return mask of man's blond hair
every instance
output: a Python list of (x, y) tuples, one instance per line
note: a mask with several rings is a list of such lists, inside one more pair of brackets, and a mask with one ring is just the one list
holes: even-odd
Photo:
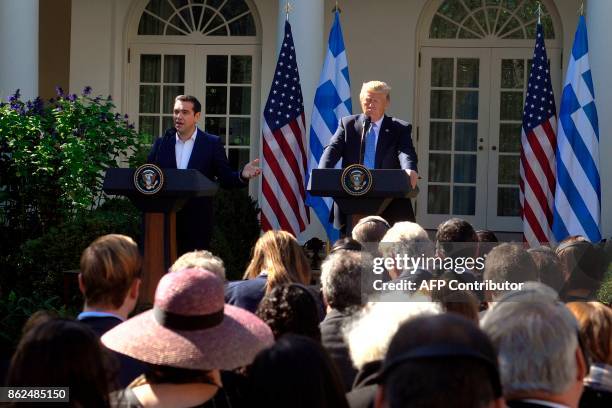
[(174, 272), (185, 269), (192, 268), (198, 268), (206, 270), (213, 273), (222, 280), (225, 280), (225, 269), (223, 260), (210, 252), (205, 250), (196, 250), (184, 254), (176, 260), (170, 268), (170, 272)]
[(380, 81), (372, 81), (364, 82), (361, 89), (360, 94), (360, 100), (362, 100), (368, 92), (381, 93), (385, 95), (387, 100), (390, 100), (390, 96), (391, 88), (387, 83)]

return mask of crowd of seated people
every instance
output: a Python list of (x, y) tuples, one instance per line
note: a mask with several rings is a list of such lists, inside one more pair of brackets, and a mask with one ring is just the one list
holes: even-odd
[[(79, 287), (83, 296), (83, 311), (72, 320), (43, 311), (35, 312), (24, 326), (5, 379), (8, 387), (69, 387), (69, 407), (285, 407), (308, 408), (492, 407), (612, 407), (612, 309), (595, 298), (610, 263), (605, 250), (581, 237), (572, 237), (552, 247), (527, 248), (521, 243), (501, 243), (492, 231), (476, 231), (465, 219), (449, 218), (433, 234), (412, 221), (389, 224), (380, 217), (366, 217), (356, 224), (352, 235), (333, 243), (321, 265), (320, 282), (314, 282), (310, 264), (296, 238), (285, 231), (268, 231), (257, 240), (242, 280), (227, 282), (224, 261), (207, 250), (183, 254), (159, 281), (151, 309), (134, 314), (140, 291), (142, 259), (135, 241), (126, 236), (114, 234), (99, 237), (84, 250), (80, 261)], [(509, 289), (473, 285), (485, 282), (518, 284)], [(373, 290), (376, 281), (388, 284), (383, 290)], [(465, 263), (468, 257), (482, 262)], [(464, 285), (453, 289), (451, 281)]]

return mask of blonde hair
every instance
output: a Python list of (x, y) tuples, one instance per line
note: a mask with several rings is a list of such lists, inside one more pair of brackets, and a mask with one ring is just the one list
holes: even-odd
[(142, 262), (137, 245), (131, 237), (118, 234), (110, 234), (99, 237), (94, 241), (83, 251), (80, 261), (80, 269), (86, 302), (90, 305), (111, 305), (117, 308), (121, 307), (134, 280), (140, 277)]
[(380, 81), (373, 81), (363, 82), (359, 97), (362, 101), (367, 93), (368, 92), (377, 93), (381, 93), (385, 95), (387, 100), (390, 100), (390, 96), (391, 88), (387, 83)]
[(593, 301), (591, 302), (571, 302), (566, 305), (575, 317), (578, 322), (581, 339), (583, 340), (588, 351), (594, 362), (612, 365), (612, 310), (607, 306), (598, 302)]
[(311, 271), (306, 257), (301, 247), (296, 240), (290, 233), (283, 231), (276, 231), (270, 230), (260, 237), (254, 247), (252, 257), (244, 275), (244, 279), (251, 279), (256, 277), (264, 270), (267, 274), (267, 287), (266, 292), (268, 293), (277, 285), (288, 283), (300, 283), (306, 285), (310, 283)]
[(169, 270), (171, 272), (175, 272), (183, 269), (196, 268), (206, 270), (214, 274), (222, 280), (225, 280), (225, 269), (223, 260), (210, 252), (205, 250), (196, 250), (184, 254), (176, 260)]

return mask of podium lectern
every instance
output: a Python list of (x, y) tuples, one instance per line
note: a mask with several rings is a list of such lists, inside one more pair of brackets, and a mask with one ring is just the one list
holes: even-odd
[(312, 169), (308, 191), (314, 196), (332, 197), (341, 210), (347, 217), (347, 236), (351, 233), (353, 227), (361, 218), (371, 215), (380, 215), (394, 198), (414, 198), (418, 193), (418, 188), (412, 189), (410, 179), (405, 170), (399, 169), (369, 169), (372, 176), (372, 185), (369, 191), (363, 195), (357, 196), (347, 193), (342, 186), (342, 176), (344, 169)]
[(153, 303), (155, 290), (159, 281), (177, 257), (176, 236), (176, 212), (181, 209), (189, 198), (203, 196), (213, 196), (219, 187), (197, 170), (191, 169), (163, 169), (164, 184), (160, 191), (153, 195), (142, 194), (134, 185), (134, 177), (135, 169), (125, 168), (113, 168), (107, 170), (103, 185), (103, 191), (110, 195), (119, 195), (127, 197), (139, 209), (145, 213), (144, 248), (142, 280), (140, 295), (140, 301), (144, 303)]

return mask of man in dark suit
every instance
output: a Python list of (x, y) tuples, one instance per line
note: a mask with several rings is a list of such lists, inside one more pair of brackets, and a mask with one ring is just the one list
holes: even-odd
[[(246, 164), (240, 172), (233, 170), (228, 161), (221, 139), (217, 136), (201, 131), (196, 125), (201, 116), (201, 104), (194, 96), (186, 95), (180, 95), (175, 98), (173, 112), (174, 128), (167, 130), (163, 137), (157, 139), (154, 144), (148, 157), (148, 162), (155, 164), (162, 168), (187, 169), (197, 169), (205, 176), (214, 181), (218, 181), (223, 188), (243, 187), (247, 185), (248, 180), (261, 174), (261, 169), (257, 167), (258, 159)], [(188, 252), (198, 249), (205, 249), (209, 247), (212, 232), (213, 214), (212, 199), (208, 197), (198, 197), (189, 200), (177, 214), (176, 221), (176, 229), (177, 243), (179, 255)]]
[[(416, 187), (418, 177), (417, 168), (417, 156), (411, 137), (412, 126), (404, 121), (385, 115), (386, 110), (390, 103), (390, 88), (386, 83), (379, 81), (371, 81), (363, 84), (360, 94), (360, 102), (363, 114), (347, 116), (341, 119), (338, 127), (329, 144), (325, 149), (319, 164), (319, 168), (334, 168), (337, 162), (342, 158), (342, 167), (361, 162), (361, 150), (363, 150), (363, 163), (365, 167), (375, 169), (404, 169), (409, 176), (412, 187)], [(414, 221), (415, 219), (410, 199), (396, 199), (391, 202), (382, 215), (391, 225), (398, 221)], [(344, 219), (334, 205), (334, 225), (339, 229), (344, 223)], [(363, 143), (361, 137), (366, 127)]]

